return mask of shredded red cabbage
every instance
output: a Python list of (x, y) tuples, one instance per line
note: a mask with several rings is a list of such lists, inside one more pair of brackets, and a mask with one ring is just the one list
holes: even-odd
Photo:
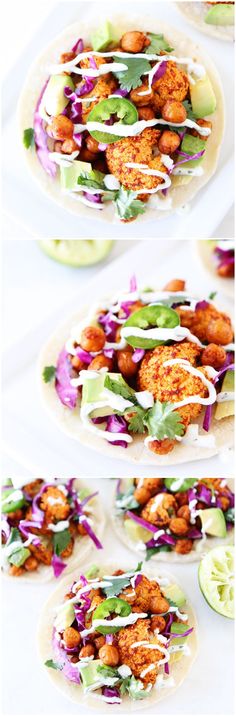
[(82, 515), (79, 521), (81, 522), (87, 533), (94, 543), (98, 550), (99, 549), (103, 549), (103, 547), (101, 543), (94, 532), (91, 526), (84, 515)]
[(30, 530), (30, 529), (35, 528), (40, 529), (42, 525), (41, 521), (39, 522), (33, 522), (29, 520), (20, 520), (19, 525), (19, 529), (26, 538), (32, 537), (32, 544), (36, 546), (38, 546), (41, 544), (38, 536), (32, 534)]
[(79, 347), (77, 348), (76, 349), (76, 355), (79, 357), (82, 362), (88, 365), (92, 362), (93, 358), (90, 353), (86, 351)]
[(71, 48), (71, 51), (77, 53), (75, 54), (79, 54), (83, 52), (84, 50), (84, 43), (82, 38), (80, 38), (76, 41), (75, 45)]
[(167, 545), (174, 546), (176, 541), (174, 537), (172, 535), (164, 534), (166, 535), (162, 535), (157, 538), (153, 537), (146, 543), (146, 547), (150, 548), (157, 547), (164, 545)]
[(129, 93), (129, 91), (128, 90), (119, 88), (120, 89), (115, 90), (114, 94), (125, 98)]
[(111, 358), (112, 359), (114, 355), (114, 349), (110, 348), (111, 349), (104, 349), (103, 352), (104, 356), (108, 358)]
[(113, 642), (113, 634), (106, 634), (106, 635), (105, 639), (107, 644), (112, 644)]
[(149, 531), (154, 533), (157, 532), (157, 528), (153, 525), (141, 517), (137, 515), (131, 511), (127, 510), (125, 514), (128, 517), (132, 519)]
[[(203, 429), (207, 432), (209, 431), (213, 414), (213, 404), (206, 406), (206, 409), (203, 422)], [(222, 375), (229, 370), (234, 370), (234, 365), (235, 364), (227, 362), (232, 359), (230, 358), (232, 357), (227, 356), (225, 363), (221, 370), (217, 373), (217, 375), (214, 379), (213, 383), (214, 385), (218, 382)]]
[(156, 71), (152, 79), (152, 84), (153, 84), (158, 80), (165, 74), (166, 70), (166, 61), (162, 61)]
[(201, 531), (195, 528), (191, 528), (193, 529), (190, 529), (186, 536), (190, 539), (201, 539), (202, 537), (203, 536)]
[(206, 309), (209, 305), (209, 302), (205, 301), (207, 300), (203, 300), (198, 302), (197, 303), (195, 307), (195, 310), (202, 310)]
[(56, 369), (56, 376), (55, 385), (56, 391), (61, 402), (65, 405), (71, 409), (76, 408), (77, 396), (77, 389), (71, 386), (71, 372), (72, 368), (71, 364), (69, 360), (69, 355), (65, 348), (60, 353), (58, 359)]
[(188, 154), (179, 150), (176, 150), (176, 153), (185, 157), (184, 159), (174, 164), (171, 171), (173, 171), (173, 169), (185, 163), (189, 160), (196, 160), (200, 158), (205, 152), (205, 150), (203, 150), (195, 154)]
[(137, 280), (135, 275), (133, 275), (130, 280), (130, 285), (129, 289), (131, 293), (137, 291)]
[[(114, 415), (112, 415), (107, 418), (107, 428), (108, 432), (115, 433), (127, 433), (127, 424), (124, 418), (120, 416)], [(127, 445), (126, 441), (118, 440), (113, 439), (115, 440), (113, 442), (112, 440), (112, 445), (119, 446), (126, 448), (128, 446)]]
[[(109, 703), (113, 704), (114, 702), (113, 699), (116, 698), (117, 700), (115, 703), (121, 703), (121, 699), (120, 696), (119, 691), (117, 688), (103, 687), (102, 690), (102, 694), (106, 697), (107, 703)], [(110, 699), (110, 701), (107, 700)]]
[(47, 80), (43, 87), (35, 108), (33, 124), (34, 132), (34, 136), (36, 152), (39, 160), (43, 168), (50, 177), (55, 178), (57, 170), (56, 164), (51, 160), (50, 155), (49, 157), (50, 152), (47, 145), (48, 137), (46, 132), (44, 128), (44, 121), (41, 117), (39, 113), (39, 109), (43, 95), (47, 86), (49, 80)]
[(135, 363), (137, 363), (141, 361), (145, 354), (145, 350), (143, 349), (135, 349), (135, 350), (132, 356), (132, 361)]
[(61, 671), (67, 679), (80, 685), (80, 677), (79, 672), (77, 666), (70, 662), (65, 651), (60, 644), (58, 640), (56, 630), (53, 628), (52, 645), (54, 654), (57, 662), (61, 668)]
[(90, 194), (89, 192), (85, 192), (84, 190), (83, 195), (86, 199), (92, 203), (100, 204), (102, 203), (101, 196), (100, 194)]
[(3, 518), (1, 522), (1, 531), (5, 537), (5, 538), (7, 541), (10, 536), (11, 531), (10, 526), (6, 518)]
[(53, 558), (52, 556), (51, 564), (53, 568), (54, 575), (56, 578), (60, 577), (61, 574), (66, 567), (66, 564), (62, 561), (63, 560), (54, 553)]

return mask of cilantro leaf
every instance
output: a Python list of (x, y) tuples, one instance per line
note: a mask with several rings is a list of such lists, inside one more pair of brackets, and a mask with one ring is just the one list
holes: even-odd
[(55, 378), (56, 368), (56, 367), (52, 365), (50, 366), (46, 366), (44, 369), (42, 374), (43, 380), (46, 383), (50, 382)]
[(58, 663), (51, 659), (50, 659), (45, 662), (44, 661), (44, 665), (50, 668), (52, 668), (56, 670), (62, 670), (63, 666), (58, 664)]
[(131, 400), (133, 403), (137, 402), (135, 395), (134, 390), (129, 387), (125, 382), (121, 383), (113, 379), (108, 375), (106, 375), (104, 383), (104, 387), (108, 389), (114, 393), (118, 395), (120, 395), (125, 399)]
[(147, 33), (147, 36), (151, 43), (148, 47), (145, 48), (145, 52), (148, 54), (160, 54), (161, 51), (167, 52), (167, 53), (171, 52), (175, 49), (171, 47), (170, 48), (168, 41), (165, 39), (163, 34)]
[(145, 213), (146, 205), (141, 200), (137, 199), (137, 193), (133, 191), (124, 189), (121, 185), (119, 191), (115, 193), (114, 201), (116, 206), (117, 214), (120, 219), (127, 220), (134, 218), (139, 214)]
[(162, 440), (167, 437), (173, 440), (176, 436), (182, 436), (184, 433), (184, 427), (181, 421), (181, 416), (177, 411), (173, 411), (172, 403), (156, 401), (151, 409), (147, 411), (147, 413), (144, 419), (144, 423), (148, 429), (149, 434), (158, 440)]
[(144, 419), (145, 416), (147, 411), (146, 412), (143, 408), (136, 406), (135, 405), (135, 410), (134, 414), (131, 418), (128, 423), (129, 427), (129, 431), (136, 433), (143, 433), (145, 432)]
[(106, 678), (107, 677), (113, 678), (117, 677), (119, 679), (121, 678), (117, 669), (112, 667), (106, 666), (102, 664), (99, 664), (96, 669), (97, 673)]
[(119, 81), (120, 88), (128, 91), (128, 92), (140, 86), (142, 83), (141, 77), (147, 72), (151, 71), (151, 66), (149, 62), (144, 58), (126, 58), (114, 57), (114, 62), (119, 62), (127, 66), (127, 70), (119, 71), (113, 73)]
[(186, 110), (187, 114), (187, 118), (192, 119), (190, 120), (195, 120), (197, 117), (197, 115), (193, 112), (191, 104), (188, 100), (184, 100), (182, 104), (183, 104)]
[(228, 509), (224, 514), (225, 518), (227, 522), (234, 523), (235, 519), (235, 510), (232, 506), (232, 508), (228, 508)]
[(116, 504), (117, 512), (121, 513), (124, 511), (132, 509), (136, 509), (140, 506), (133, 496), (133, 495), (135, 488), (136, 487), (132, 486), (124, 493), (121, 492), (117, 494), (116, 499)]
[(84, 172), (78, 177), (77, 182), (79, 185), (86, 186), (92, 188), (99, 189), (103, 189), (105, 190), (106, 188), (104, 184), (104, 180), (105, 174), (99, 171), (93, 170), (90, 172)]
[(217, 294), (217, 291), (213, 291), (209, 294), (208, 299), (210, 300), (214, 300)]
[(23, 143), (26, 149), (30, 149), (29, 148), (34, 146), (35, 142), (34, 137), (34, 129), (32, 128), (28, 128), (24, 130), (23, 135)]
[(71, 541), (71, 537), (70, 533), (68, 529), (64, 529), (64, 530), (53, 534), (53, 543), (54, 551), (56, 555), (60, 555), (66, 548), (70, 542)]
[[(130, 581), (131, 577), (127, 577), (126, 575), (120, 575), (120, 577), (113, 577), (115, 578), (109, 576), (109, 582), (112, 583), (111, 586), (103, 587), (103, 591), (104, 591), (107, 597), (111, 597), (115, 596), (120, 593), (123, 589), (130, 585)], [(137, 566), (136, 570), (134, 570), (134, 574), (137, 572), (141, 571), (142, 567), (142, 562), (139, 562)]]
[(146, 551), (146, 561), (149, 561), (153, 555), (157, 554), (159, 552), (167, 552), (171, 551), (171, 547), (168, 545), (162, 545), (158, 547), (148, 548)]

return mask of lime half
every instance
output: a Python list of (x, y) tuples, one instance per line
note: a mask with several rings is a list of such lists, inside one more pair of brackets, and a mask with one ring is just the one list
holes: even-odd
[(104, 259), (111, 250), (113, 242), (112, 240), (75, 240), (66, 239), (64, 240), (50, 239), (38, 241), (42, 250), (51, 258), (63, 264), (75, 267), (89, 266)]
[(198, 574), (200, 588), (204, 597), (211, 608), (215, 611), (222, 615), (234, 619), (234, 548), (231, 546), (219, 546), (208, 552), (203, 558), (200, 564)]

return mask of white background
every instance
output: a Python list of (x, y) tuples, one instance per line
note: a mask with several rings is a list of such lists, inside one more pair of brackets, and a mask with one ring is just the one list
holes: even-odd
[[(110, 227), (99, 222), (97, 226), (93, 215), (89, 223), (79, 221), (74, 217), (56, 209), (56, 205), (41, 195), (40, 189), (33, 183), (23, 160), (23, 156), (19, 149), (17, 138), (17, 129), (14, 116), (21, 85), (27, 72), (29, 63), (41, 49), (60, 29), (66, 23), (78, 18), (93, 6), (97, 7), (97, 2), (69, 0), (56, 2), (40, 0), (32, 4), (32, 0), (22, 0), (18, 2), (11, 0), (4, 5), (4, 30), (2, 34), (2, 51), (5, 80), (3, 96), (4, 124), (4, 134), (3, 151), (5, 155), (5, 167), (3, 191), (4, 197), (4, 211), (3, 232), (5, 238), (16, 238), (47, 237), (47, 231), (53, 236), (63, 237), (67, 229), (71, 238), (97, 235), (110, 236)], [(126, 225), (117, 224), (111, 229), (121, 238), (133, 237), (138, 238), (162, 236), (187, 237), (196, 234), (201, 237), (214, 236), (221, 238), (232, 238), (234, 230), (233, 225), (232, 194), (233, 168), (221, 168), (221, 178), (217, 182), (217, 175), (201, 193), (201, 201), (199, 205), (195, 203), (195, 211), (189, 216), (170, 218), (160, 222), (148, 221), (147, 225), (136, 222)], [(174, 5), (164, 0), (160, 5), (160, 16), (183, 31), (201, 44), (214, 60), (220, 72), (226, 95), (227, 128), (225, 139), (226, 143), (232, 140), (233, 84), (233, 45), (203, 35), (181, 17)], [(121, 7), (121, 3), (99, 1), (99, 6), (103, 5), (109, 14), (109, 7), (116, 9)], [(145, 12), (157, 13), (158, 1), (145, 3)], [(143, 1), (129, 0), (128, 4), (143, 13)], [(53, 11), (58, 6), (57, 23), (55, 30), (47, 18), (54, 18)], [(128, 3), (123, 2), (124, 13)], [(221, 166), (223, 159), (223, 151), (221, 157)]]
[[(19, 579), (4, 581), (2, 613), (3, 631), (3, 693), (4, 701), (3, 710), (4, 716), (59, 716), (96, 714), (96, 711), (88, 711), (69, 701), (55, 689), (54, 685), (49, 681), (46, 669), (42, 669), (38, 657), (35, 637), (39, 615), (42, 605), (54, 588), (54, 585), (22, 585)], [(173, 695), (169, 695), (155, 708), (145, 708), (139, 713), (163, 716), (226, 716), (233, 714), (233, 628), (232, 621), (220, 616), (210, 609), (204, 600), (199, 589), (197, 575), (198, 563), (186, 565), (171, 565), (170, 571), (181, 585), (195, 610), (199, 626), (199, 654), (182, 686)], [(111, 560), (120, 568), (137, 564), (137, 556), (127, 549), (118, 541), (109, 522), (111, 496), (115, 486), (115, 480), (106, 479), (88, 480), (92, 491), (98, 488), (104, 503), (108, 521), (104, 540), (104, 562)], [(96, 563), (96, 549), (91, 555), (91, 563)], [(115, 708), (111, 708), (111, 714), (115, 713)], [(164, 571), (164, 563), (159, 569)]]

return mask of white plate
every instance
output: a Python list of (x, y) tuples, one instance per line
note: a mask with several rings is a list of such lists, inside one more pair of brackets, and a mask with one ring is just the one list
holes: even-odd
[[(59, 431), (56, 425), (51, 421), (40, 400), (39, 379), (36, 369), (39, 351), (57, 325), (75, 312), (76, 306), (94, 302), (105, 295), (116, 291), (129, 285), (130, 276), (135, 272), (140, 285), (164, 286), (167, 281), (174, 277), (187, 278), (188, 288), (205, 298), (215, 289), (214, 280), (209, 281), (200, 270), (196, 272), (196, 263), (191, 242), (168, 240), (164, 242), (144, 241), (132, 248), (95, 275), (90, 282), (68, 301), (64, 300), (63, 307), (59, 309), (50, 315), (44, 311), (45, 319), (9, 348), (5, 353), (3, 377), (4, 389), (4, 442), (7, 453), (36, 475), (40, 474), (68, 476), (79, 470), (82, 476), (96, 474), (102, 476), (133, 476), (134, 466), (126, 460), (117, 460), (113, 449), (110, 457), (95, 453)], [(212, 476), (231, 476), (232, 453), (226, 453), (211, 459), (191, 462), (191, 475), (198, 476), (205, 474)], [(156, 467), (139, 465), (135, 467), (136, 476), (143, 476), (143, 470), (148, 475), (157, 476), (158, 471)], [(174, 467), (175, 476), (189, 475), (189, 464)], [(231, 302), (219, 295), (218, 300), (225, 310), (231, 312)], [(173, 476), (173, 467), (160, 469), (164, 476)]]
[[(83, 15), (89, 16), (97, 7), (97, 3), (87, 2), (58, 2), (48, 16), (7, 76), (3, 88), (4, 107), (3, 122), (3, 169), (4, 209), (8, 216), (13, 216), (17, 223), (14, 229), (16, 238), (25, 238), (24, 232), (35, 237), (74, 238), (99, 237), (110, 238), (111, 230), (117, 238), (171, 237), (176, 238), (187, 238), (194, 235), (199, 238), (207, 238), (213, 235), (216, 228), (230, 208), (234, 200), (233, 189), (233, 173), (232, 138), (234, 133), (232, 96), (233, 92), (233, 47), (223, 44), (223, 52), (219, 52), (219, 42), (211, 38), (202, 38), (200, 33), (194, 28), (190, 28), (187, 22), (180, 16), (173, 2), (158, 2), (145, 2), (145, 11), (176, 27), (201, 44), (215, 62), (221, 77), (225, 93), (226, 113), (226, 130), (217, 171), (215, 175), (199, 193), (193, 202), (189, 213), (177, 214), (156, 222), (155, 214), (144, 224), (140, 224), (138, 220), (127, 224), (119, 223), (112, 227), (96, 221), (92, 213), (90, 221), (77, 218), (56, 205), (41, 192), (25, 165), (22, 148), (18, 143), (15, 110), (20, 92), (28, 67), (37, 55), (63, 28)], [(100, 2), (101, 22), (103, 17), (109, 17), (110, 2)], [(31, 12), (28, 0), (21, 0), (22, 12), (27, 18), (27, 12)], [(121, 1), (118, 6), (125, 11), (126, 3)], [(138, 2), (133, 5), (137, 13)], [(140, 14), (144, 7), (140, 2)], [(215, 200), (220, 196), (220, 201)]]

